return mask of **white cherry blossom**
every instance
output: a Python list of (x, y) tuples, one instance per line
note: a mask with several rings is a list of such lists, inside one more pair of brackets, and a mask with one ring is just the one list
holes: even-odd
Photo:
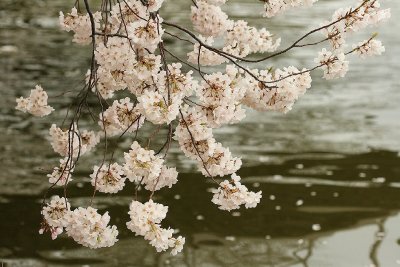
[(21, 97), (16, 99), (17, 104), (16, 109), (26, 113), (26, 112), (32, 114), (32, 115), (41, 117), (49, 115), (53, 110), (54, 112), (54, 108), (53, 108), (47, 104), (48, 98), (48, 96), (46, 92), (41, 86), (37, 85), (36, 84), (35, 89), (32, 89), (29, 97), (27, 98)]
[(71, 211), (67, 212), (64, 217), (66, 234), (74, 239), (78, 243), (82, 245), (93, 249), (96, 248), (109, 247), (113, 245), (118, 241), (117, 237), (118, 233), (116, 226), (108, 226), (109, 220), (110, 222), (110, 217), (107, 212), (101, 216), (95, 208), (91, 207), (85, 208), (79, 207)]

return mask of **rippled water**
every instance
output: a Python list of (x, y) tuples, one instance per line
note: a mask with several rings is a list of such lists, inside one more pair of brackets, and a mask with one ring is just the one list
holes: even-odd
[[(109, 211), (120, 230), (120, 242), (113, 248), (93, 251), (79, 247), (68, 239), (61, 238), (55, 241), (37, 234), (40, 218), (40, 201), (47, 186), (45, 175), (57, 159), (45, 140), (50, 121), (23, 116), (14, 110), (14, 99), (38, 83), (49, 89), (53, 104), (65, 113), (71, 93), (59, 98), (60, 93), (69, 90), (79, 90), (79, 82), (89, 63), (88, 50), (72, 45), (68, 34), (58, 31), (57, 14), (59, 10), (67, 11), (70, 1), (2, 0), (0, 4), (0, 111), (0, 152), (0, 261), (6, 266), (191, 266), (207, 267), (228, 266), (319, 266), (351, 267), (375, 265), (385, 267), (400, 266), (400, 156), (400, 89), (398, 76), (400, 47), (399, 22), (396, 16), (400, 11), (400, 3), (395, 0), (383, 2), (392, 9), (393, 19), (378, 30), (387, 50), (383, 57), (351, 61), (351, 70), (346, 79), (328, 82), (319, 79), (320, 73), (314, 73), (314, 86), (297, 104), (292, 112), (285, 115), (269, 113), (264, 114), (249, 112), (245, 123), (218, 130), (217, 138), (245, 160), (240, 173), (247, 185), (254, 190), (263, 189), (263, 200), (258, 208), (229, 214), (220, 211), (210, 203), (211, 194), (206, 191), (213, 185), (194, 171), (194, 165), (183, 157), (175, 146), (169, 159), (177, 165), (182, 172), (179, 183), (171, 190), (161, 191), (156, 200), (171, 206), (166, 223), (177, 229), (188, 239), (184, 253), (174, 258), (166, 254), (156, 254), (142, 239), (134, 237), (124, 226), (127, 216), (127, 207), (132, 197), (133, 188), (129, 186), (118, 196), (97, 195), (95, 202), (97, 207)], [(256, 25), (268, 27), (273, 33), (281, 33), (285, 46), (309, 29), (317, 26), (337, 8), (355, 1), (341, 0), (334, 1), (320, 0), (313, 9), (295, 10), (280, 18), (269, 20), (259, 18), (260, 1), (230, 0), (229, 14), (236, 19), (246, 18)], [(73, 203), (87, 205), (91, 195), (91, 187), (88, 181), (89, 164), (93, 165), (101, 155), (100, 150), (94, 157), (84, 160), (75, 183), (70, 188), (69, 195)], [(301, 49), (268, 63), (268, 66), (312, 66), (315, 50)], [(187, 24), (189, 1), (170, 0), (163, 13), (167, 20)], [(166, 43), (176, 53), (183, 55), (188, 48), (172, 40)], [(62, 115), (52, 115), (51, 120), (61, 123)], [(130, 143), (128, 139), (121, 147)]]

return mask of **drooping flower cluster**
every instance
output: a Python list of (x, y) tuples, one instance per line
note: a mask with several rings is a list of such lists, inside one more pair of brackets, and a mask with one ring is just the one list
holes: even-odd
[(331, 20), (323, 23), (322, 25), (331, 25), (328, 27), (324, 28), (322, 32), (329, 41), (334, 50), (341, 49), (345, 46), (346, 41), (345, 40), (347, 35), (351, 33), (357, 32), (371, 25), (374, 26), (381, 22), (388, 20), (391, 16), (390, 9), (380, 9), (380, 5), (379, 1), (363, 0), (358, 7), (354, 8), (353, 7), (341, 8), (334, 12)]
[(151, 245), (155, 247), (158, 252), (164, 251), (172, 247), (171, 254), (175, 255), (182, 250), (186, 239), (181, 236), (174, 238), (173, 236), (174, 230), (169, 228), (167, 229), (161, 227), (161, 222), (166, 216), (169, 207), (156, 203), (151, 200), (147, 201), (149, 202), (143, 203), (136, 201), (131, 201), (129, 214), (131, 219), (127, 224), (128, 229), (129, 229), (137, 235), (143, 236), (145, 240), (149, 241)]
[(50, 232), (52, 239), (56, 239), (58, 235), (62, 233), (66, 224), (65, 216), (70, 210), (70, 204), (65, 198), (61, 198), (58, 196), (56, 196), (51, 199), (50, 203), (47, 203), (42, 209), (41, 213), (43, 217), (43, 221), (39, 233), (42, 234), (45, 232)]
[(116, 226), (108, 226), (109, 220), (110, 222), (110, 217), (107, 212), (101, 216), (97, 211), (98, 210), (91, 207), (85, 208), (80, 207), (72, 211), (67, 212), (64, 216), (66, 234), (74, 239), (78, 243), (84, 246), (91, 248), (96, 248), (109, 247), (113, 245), (118, 241), (117, 237), (118, 233)]
[[(85, 45), (89, 44), (91, 41), (91, 24), (89, 14), (84, 15), (78, 14), (78, 10), (74, 7), (66, 16), (60, 11), (59, 19), (60, 23), (62, 29), (68, 32), (73, 30), (74, 34), (73, 41), (78, 44)], [(94, 13), (95, 25), (96, 29), (100, 27), (101, 12)]]
[(177, 182), (177, 178), (178, 174), (175, 168), (169, 168), (164, 165), (164, 160), (159, 156), (157, 156), (153, 150), (149, 150), (142, 148), (136, 141), (132, 144), (131, 149), (128, 153), (124, 153), (125, 160), (124, 169), (126, 176), (130, 181), (139, 183), (144, 184), (146, 189), (152, 191), (156, 191), (164, 187), (170, 187)]
[(100, 168), (99, 166), (94, 166), (93, 172), (90, 176), (91, 180), (91, 184), (100, 192), (109, 193), (116, 193), (121, 190), (122, 190), (125, 184), (126, 178), (122, 175), (124, 175), (123, 169), (118, 163), (114, 163), (110, 165), (103, 164)]
[(245, 57), (252, 53), (256, 53), (273, 52), (277, 49), (280, 44), (281, 39), (273, 40), (271, 33), (264, 28), (259, 30), (254, 27), (248, 25), (248, 22), (241, 20), (237, 20), (233, 25), (227, 32), (225, 40), (226, 45), (223, 50), (239, 57)]
[(58, 127), (53, 123), (49, 131), (50, 137), (50, 142), (52, 147), (54, 151), (62, 156), (66, 157), (70, 155), (73, 157), (77, 157), (84, 154), (88, 152), (97, 145), (100, 141), (100, 136), (92, 131), (85, 130), (80, 133), (80, 132), (75, 124), (70, 127), (71, 128), (65, 131)]
[(240, 183), (241, 178), (238, 175), (234, 174), (231, 177), (231, 181), (225, 180), (220, 183), (220, 187), (217, 189), (213, 189), (212, 193), (214, 193), (212, 200), (212, 202), (219, 206), (219, 209), (229, 211), (235, 209), (239, 209), (241, 205), (245, 205), (246, 208), (254, 208), (260, 202), (261, 196), (261, 191), (256, 193), (254, 192), (248, 191), (247, 187)]
[(334, 54), (333, 52), (329, 51), (328, 51), (324, 48), (318, 55), (318, 56), (315, 60), (316, 63), (321, 64), (324, 71), (324, 76), (322, 76), (326, 79), (332, 79), (341, 77), (342, 78), (347, 74), (349, 62), (345, 60), (345, 56), (344, 53), (340, 53)]
[[(238, 209), (243, 205), (247, 208), (255, 208), (262, 198), (261, 192), (251, 192), (241, 182), (241, 178), (237, 174), (243, 162), (213, 137), (213, 129), (240, 122), (246, 115), (246, 107), (261, 111), (276, 111), (285, 113), (291, 110), (294, 104), (311, 86), (310, 72), (321, 68), (326, 79), (344, 77), (349, 67), (348, 57), (353, 53), (363, 57), (382, 54), (385, 50), (381, 42), (375, 39), (376, 35), (367, 40), (354, 45), (352, 50), (345, 52), (346, 38), (349, 34), (386, 20), (390, 17), (390, 10), (380, 8), (379, 0), (362, 0), (357, 7), (350, 7), (337, 10), (329, 21), (304, 36), (287, 48), (277, 52), (281, 40), (265, 28), (256, 28), (243, 20), (231, 20), (223, 7), (227, 0), (194, 0), (190, 16), (196, 33), (190, 31), (183, 25), (176, 25), (162, 18), (160, 10), (164, 0), (119, 0), (111, 6), (103, 5), (101, 11), (92, 13), (88, 7), (83, 15), (75, 6), (67, 16), (60, 12), (60, 23), (63, 30), (74, 33), (73, 42), (83, 45), (93, 43), (93, 61), (87, 73), (85, 86), (78, 96), (78, 105), (67, 127), (52, 125), (49, 132), (51, 145), (54, 151), (62, 156), (59, 163), (48, 176), (50, 184), (66, 187), (72, 179), (72, 175), (81, 156), (93, 150), (101, 140), (105, 143), (104, 160), (93, 168), (90, 179), (94, 192), (117, 193), (123, 189), (127, 180), (136, 184), (136, 195), (141, 185), (152, 193), (146, 203), (132, 201), (129, 213), (131, 219), (126, 226), (137, 235), (143, 236), (158, 251), (170, 250), (173, 255), (181, 251), (185, 242), (183, 237), (173, 237), (174, 229), (162, 228), (161, 223), (166, 216), (169, 207), (153, 202), (152, 198), (155, 191), (174, 185), (178, 180), (178, 171), (165, 165), (172, 139), (176, 140), (183, 153), (196, 163), (203, 175), (214, 180), (230, 175), (231, 179), (218, 182), (219, 187), (213, 190), (212, 202), (224, 211)], [(110, 218), (107, 213), (100, 215), (94, 207), (79, 207), (71, 211), (69, 202), (65, 198), (55, 197), (42, 209), (43, 221), (40, 232), (50, 232), (53, 239), (64, 231), (78, 243), (91, 248), (112, 246), (117, 240), (118, 231), (115, 226), (108, 226)], [(317, 66), (308, 68), (287, 67), (255, 69), (253, 63), (260, 63), (296, 48), (312, 46), (326, 42), (332, 47), (322, 49), (315, 60)], [(37, 86), (28, 98), (17, 98), (17, 109), (38, 116), (48, 115), (54, 109), (47, 104), (48, 95), (41, 87)], [(264, 0), (265, 17), (272, 17), (293, 7), (312, 5), (317, 0)], [(110, 152), (108, 138), (115, 136), (116, 143), (126, 135), (134, 140), (128, 151), (124, 153), (124, 162), (120, 164), (114, 161), (114, 150)], [(172, 42), (164, 42), (166, 36), (191, 43), (186, 59), (180, 58), (167, 48)], [(145, 122), (158, 128), (149, 136), (147, 146), (139, 144), (141, 129)], [(154, 151), (150, 146), (151, 138), (158, 138), (160, 130), (169, 129), (163, 146)], [(80, 116), (87, 111), (89, 117), (96, 123), (93, 128), (81, 129)], [(315, 42), (307, 38), (316, 31), (322, 33), (325, 39)], [(96, 107), (88, 100), (89, 96), (99, 101)], [(108, 162), (107, 153), (113, 153)], [(77, 170), (73, 180), (77, 180)]]
[[(193, 46), (193, 51), (192, 51), (187, 54), (189, 63), (197, 64), (205, 66), (214, 66), (219, 65), (228, 61), (226, 58), (207, 48), (203, 45), (198, 44), (200, 43), (195, 43)], [(213, 46), (214, 42), (214, 38), (210, 36), (211, 37), (204, 37), (200, 35), (198, 38), (205, 44), (211, 47)]]
[(48, 96), (41, 86), (37, 85), (36, 85), (35, 89), (32, 89), (29, 97), (27, 98), (21, 97), (16, 100), (17, 104), (16, 109), (26, 113), (27, 112), (35, 116), (39, 116), (42, 117), (50, 114), (50, 113), (55, 110), (50, 106), (47, 104), (48, 98)]
[[(194, 27), (200, 34), (197, 38), (203, 43), (194, 43), (192, 52), (188, 53), (188, 61), (195, 64), (199, 63), (205, 66), (219, 65), (232, 60), (237, 60), (233, 57), (243, 58), (252, 53), (274, 52), (280, 44), (280, 39), (273, 40), (273, 36), (266, 28), (258, 29), (249, 25), (246, 21), (242, 20), (234, 21), (229, 19), (226, 13), (222, 11), (220, 6), (226, 1), (209, 1), (201, 0), (196, 2), (196, 6), (192, 6), (192, 20)], [(209, 48), (213, 46), (215, 37), (222, 37), (224, 40), (223, 52), (228, 53), (222, 55)]]
[(85, 208), (80, 207), (74, 210), (70, 211), (70, 204), (66, 199), (55, 196), (52, 200), (43, 207), (42, 212), (43, 219), (42, 226), (39, 232), (42, 233), (49, 231), (51, 233), (52, 239), (54, 239), (65, 230), (67, 235), (73, 238), (77, 243), (90, 248), (99, 248), (112, 246), (118, 240), (117, 238), (118, 232), (116, 226), (108, 226), (111, 217), (106, 212), (104, 215), (100, 215), (97, 211), (98, 210), (91, 207)]
[(381, 55), (384, 51), (385, 53), (385, 47), (383, 46), (381, 41), (373, 39), (369, 39), (371, 40), (366, 40), (357, 44), (358, 45), (353, 45), (353, 49), (355, 49), (355, 51), (361, 58), (365, 58), (370, 56)]
[(175, 132), (175, 138), (177, 139), (181, 149), (187, 157), (197, 161), (199, 169), (204, 175), (209, 177), (230, 175), (235, 172), (240, 168), (242, 163), (241, 159), (233, 156), (228, 148), (224, 148), (221, 143), (217, 143), (213, 136), (211, 128), (207, 126), (207, 120), (202, 111), (197, 108), (190, 107), (183, 111), (183, 115)]
[(143, 125), (144, 121), (144, 117), (140, 113), (137, 107), (132, 103), (128, 97), (127, 98), (116, 100), (113, 103), (109, 108), (99, 115), (100, 119), (98, 123), (100, 127), (104, 130), (108, 136), (113, 136), (121, 134), (125, 132), (132, 133), (136, 131)]
[(197, 107), (204, 115), (207, 119), (207, 124), (213, 128), (217, 128), (225, 124), (233, 124), (238, 122), (245, 118), (245, 109), (242, 108), (241, 101), (245, 94), (246, 89), (242, 83), (241, 80), (238, 69), (231, 65), (226, 66), (226, 75), (219, 72), (204, 76), (204, 80), (195, 92), (200, 102), (199, 106)]
[(157, 47), (158, 43), (160, 43), (164, 31), (161, 27), (162, 19), (163, 18), (157, 17), (156, 21), (152, 19), (148, 21), (144, 20), (138, 20), (132, 23), (128, 27), (128, 35), (131, 36), (133, 42), (136, 47), (149, 50), (150, 52), (154, 52)]
[(170, 100), (165, 99), (163, 95), (157, 92), (153, 91), (147, 91), (138, 98), (139, 103), (138, 107), (140, 111), (146, 118), (146, 119), (155, 124), (168, 124), (172, 121), (175, 120), (178, 114), (179, 110), (182, 100), (180, 95), (172, 96)]
[(227, 14), (223, 12), (219, 6), (211, 4), (206, 1), (201, 0), (197, 2), (196, 6), (192, 6), (191, 11), (192, 12), (191, 17), (194, 28), (200, 33), (205, 36), (219, 36), (223, 34), (232, 27), (233, 21), (229, 20)]
[(71, 177), (74, 170), (74, 163), (72, 159), (67, 157), (66, 158), (60, 159), (60, 165), (54, 168), (51, 174), (46, 175), (49, 179), (49, 183), (54, 184), (61, 186), (63, 186), (72, 181)]

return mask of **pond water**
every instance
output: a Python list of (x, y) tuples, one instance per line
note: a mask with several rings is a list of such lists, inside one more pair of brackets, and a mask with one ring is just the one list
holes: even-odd
[[(388, 50), (383, 56), (366, 60), (352, 60), (349, 73), (345, 79), (327, 82), (319, 78), (321, 73), (313, 73), (314, 86), (295, 106), (293, 111), (285, 115), (280, 114), (248, 112), (246, 120), (241, 124), (217, 130), (217, 138), (243, 158), (244, 164), (240, 174), (249, 188), (263, 191), (262, 203), (255, 209), (229, 213), (219, 211), (210, 201), (211, 195), (207, 190), (214, 186), (196, 172), (194, 164), (183, 157), (175, 145), (168, 160), (177, 165), (181, 173), (179, 183), (170, 190), (161, 191), (156, 197), (157, 201), (171, 206), (166, 223), (187, 237), (187, 244), (183, 253), (175, 257), (165, 254), (157, 254), (142, 238), (137, 238), (124, 227), (128, 205), (132, 198), (133, 187), (128, 187), (118, 196), (96, 195), (95, 206), (109, 212), (120, 231), (120, 241), (112, 248), (96, 250), (85, 249), (62, 237), (54, 241), (38, 234), (40, 219), (40, 203), (47, 186), (45, 174), (58, 160), (45, 139), (51, 121), (24, 116), (14, 110), (15, 99), (39, 82), (48, 90), (54, 106), (65, 112), (74, 93), (59, 97), (62, 92), (79, 90), (82, 75), (89, 66), (89, 49), (71, 45), (70, 35), (58, 30), (58, 10), (67, 11), (73, 1), (55, 0), (0, 0), (0, 132), (0, 261), (2, 266), (192, 266), (200, 267), (239, 266), (329, 266), (340, 267), (375, 266), (390, 267), (400, 266), (400, 81), (398, 77), (400, 46), (400, 21), (395, 16), (400, 13), (400, 1), (381, 1), (392, 10), (393, 20), (377, 29)], [(337, 7), (356, 3), (348, 0), (320, 0), (313, 9), (294, 10), (281, 17), (271, 20), (260, 18), (260, 1), (232, 0), (228, 4), (230, 14), (234, 19), (245, 18), (255, 25), (266, 26), (272, 33), (280, 33), (284, 46), (329, 17)], [(92, 157), (84, 159), (69, 190), (69, 199), (76, 205), (89, 203), (92, 190), (87, 177), (91, 166), (102, 156), (100, 150)], [(317, 49), (299, 49), (266, 64), (277, 66), (294, 65), (299, 67), (312, 66)], [(163, 11), (165, 19), (179, 23), (188, 23), (189, 0), (169, 0)], [(184, 55), (189, 48), (170, 39), (166, 44), (177, 54)], [(60, 125), (63, 116), (55, 114), (49, 117)], [(118, 146), (127, 147), (131, 138)], [(52, 194), (62, 193), (55, 189)]]

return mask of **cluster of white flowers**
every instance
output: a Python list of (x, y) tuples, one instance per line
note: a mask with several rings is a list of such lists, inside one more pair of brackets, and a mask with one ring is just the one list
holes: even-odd
[[(223, 56), (208, 48), (213, 46), (214, 42), (214, 37), (223, 37), (224, 41), (224, 45), (222, 49), (226, 54), (238, 57), (243, 58), (252, 53), (274, 52), (280, 44), (280, 38), (274, 41), (273, 36), (267, 29), (263, 28), (258, 30), (255, 27), (249, 26), (247, 22), (243, 20), (234, 21), (229, 19), (227, 15), (222, 11), (220, 6), (226, 1), (209, 1), (201, 0), (196, 2), (196, 6), (192, 6), (192, 21), (195, 29), (201, 34), (197, 38), (204, 44), (194, 43), (193, 50), (188, 55), (188, 61), (195, 64), (199, 63), (205, 66), (219, 65), (228, 61), (227, 55)], [(205, 45), (210, 47), (205, 47)]]
[(47, 104), (48, 98), (48, 96), (41, 86), (37, 85), (36, 85), (35, 89), (32, 89), (29, 97), (27, 98), (21, 97), (16, 99), (17, 104), (16, 109), (26, 113), (27, 112), (35, 116), (39, 116), (42, 117), (50, 114), (50, 113), (55, 110), (50, 106)]
[(138, 107), (140, 111), (146, 118), (146, 119), (155, 124), (164, 124), (164, 123), (168, 124), (176, 118), (179, 112), (179, 108), (181, 105), (182, 99), (178, 96), (173, 96), (170, 100), (166, 99), (163, 95), (157, 92), (153, 91), (146, 91), (142, 96), (138, 97), (139, 104)]
[(353, 45), (353, 48), (360, 57), (363, 58), (370, 56), (381, 55), (384, 51), (385, 53), (385, 47), (383, 46), (381, 41), (373, 39), (369, 39), (371, 40), (366, 40), (356, 45)]
[(121, 190), (122, 190), (125, 184), (126, 177), (125, 179), (124, 174), (123, 169), (118, 163), (114, 163), (110, 165), (103, 164), (100, 168), (99, 166), (94, 166), (93, 172), (90, 176), (92, 185), (100, 192), (107, 193), (116, 193)]
[(213, 194), (212, 202), (219, 206), (219, 209), (229, 211), (235, 209), (239, 209), (240, 205), (244, 204), (246, 208), (252, 208), (256, 207), (260, 200), (262, 196), (262, 192), (260, 191), (256, 193), (254, 192), (248, 191), (247, 187), (240, 183), (241, 177), (235, 174), (232, 174), (231, 181), (225, 180), (221, 182), (219, 188), (211, 190)]
[[(185, 237), (173, 237), (174, 229), (162, 228), (161, 223), (166, 216), (169, 207), (153, 202), (152, 198), (155, 191), (174, 185), (178, 180), (178, 170), (166, 166), (165, 162), (171, 143), (172, 135), (185, 155), (196, 163), (202, 174), (214, 180), (228, 175), (232, 178), (219, 183), (219, 187), (213, 190), (212, 202), (223, 210), (256, 207), (262, 197), (261, 192), (250, 192), (240, 181), (240, 177), (236, 175), (243, 162), (214, 138), (213, 129), (240, 122), (246, 115), (246, 106), (255, 110), (289, 112), (295, 103), (311, 86), (310, 72), (316, 69), (323, 69), (325, 79), (344, 77), (349, 66), (346, 56), (353, 53), (363, 57), (382, 54), (385, 49), (380, 41), (371, 38), (354, 46), (352, 51), (344, 51), (347, 35), (386, 20), (390, 17), (390, 10), (380, 8), (379, 0), (362, 0), (357, 8), (350, 7), (337, 10), (329, 22), (305, 35), (290, 47), (275, 53), (282, 40), (264, 28), (257, 29), (244, 20), (230, 20), (223, 6), (228, 0), (194, 0), (191, 9), (191, 18), (196, 34), (182, 26), (164, 21), (159, 10), (165, 0), (125, 0), (116, 2), (111, 6), (103, 7), (101, 12), (79, 14), (75, 7), (67, 16), (61, 12), (59, 17), (62, 30), (74, 32), (73, 41), (79, 44), (89, 44), (93, 41), (93, 59), (91, 68), (86, 74), (86, 82), (80, 103), (86, 104), (97, 129), (80, 129), (79, 119), (86, 111), (79, 105), (67, 129), (63, 129), (53, 124), (50, 129), (50, 142), (54, 151), (63, 157), (60, 162), (47, 177), (52, 185), (65, 186), (72, 180), (72, 174), (81, 155), (88, 153), (104, 138), (106, 158), (109, 137), (129, 135), (135, 140), (124, 155), (124, 162), (120, 164), (111, 160), (94, 167), (90, 177), (94, 190), (105, 193), (117, 193), (124, 188), (126, 180), (136, 183), (136, 194), (140, 185), (151, 192), (150, 200), (144, 203), (133, 201), (130, 206), (128, 228), (136, 234), (144, 237), (158, 252), (170, 249), (174, 256), (183, 249)], [(91, 248), (110, 247), (117, 241), (118, 232), (115, 226), (109, 226), (110, 217), (107, 213), (100, 215), (94, 207), (79, 207), (71, 211), (70, 204), (65, 198), (55, 197), (42, 209), (43, 221), (40, 232), (50, 232), (53, 239), (64, 231), (78, 243)], [(294, 48), (311, 46), (328, 41), (333, 49), (323, 49), (314, 61), (319, 65), (313, 68), (297, 68), (293, 66), (263, 69), (250, 68), (249, 63), (261, 62), (280, 55)], [(46, 116), (54, 109), (47, 104), (48, 94), (37, 85), (28, 98), (17, 98), (17, 109), (38, 116)], [(318, 0), (263, 0), (265, 7), (264, 17), (272, 17), (292, 7), (309, 6)], [(187, 55), (187, 62), (165, 48), (171, 44), (164, 41), (164, 34), (193, 43), (193, 49)], [(157, 128), (149, 138), (146, 147), (139, 145), (138, 131), (146, 121)], [(168, 127), (168, 138), (157, 154), (150, 146), (151, 140), (163, 129)], [(326, 38), (319, 42), (307, 43), (308, 37), (315, 32), (321, 32)], [(92, 108), (87, 96), (94, 96), (99, 102), (99, 107)], [(257, 53), (274, 53), (257, 59)], [(225, 68), (208, 68), (224, 64)], [(184, 64), (196, 71), (187, 71)], [(100, 113), (97, 119), (94, 110)], [(201, 79), (195, 79), (198, 72)], [(255, 58), (248, 58), (252, 53)]]
[(203, 1), (201, 0), (196, 2), (196, 6), (191, 6), (191, 17), (194, 28), (200, 33), (205, 36), (218, 36), (223, 35), (226, 31), (232, 27), (233, 21), (229, 20), (227, 14), (223, 12), (219, 6), (208, 3), (208, 1)]
[(153, 150), (148, 150), (141, 147), (138, 142), (135, 141), (131, 146), (131, 151), (130, 149), (128, 153), (124, 153), (125, 162), (124, 169), (126, 176), (130, 181), (139, 183), (144, 184), (146, 189), (152, 191), (156, 191), (164, 187), (170, 187), (177, 182), (178, 173), (175, 168), (168, 168), (162, 164), (164, 164), (164, 160), (159, 156), (157, 156)]
[(264, 28), (259, 30), (254, 27), (249, 26), (247, 21), (239, 20), (235, 21), (232, 28), (228, 30), (225, 40), (226, 46), (224, 47), (224, 51), (237, 56), (241, 57), (245, 57), (252, 53), (256, 53), (273, 52), (277, 49), (280, 44), (281, 39), (279, 37), (275, 42), (272, 38), (272, 34)]
[(158, 252), (165, 251), (172, 247), (171, 254), (175, 255), (182, 250), (186, 239), (181, 236), (174, 238), (173, 236), (174, 230), (169, 228), (167, 229), (161, 227), (161, 222), (166, 216), (169, 207), (156, 203), (150, 200), (144, 204), (137, 201), (131, 201), (129, 214), (132, 221), (127, 222), (127, 227), (137, 235), (143, 236), (145, 240), (149, 241), (151, 245), (155, 247)]
[(324, 76), (322, 76), (326, 79), (332, 79), (341, 77), (342, 78), (345, 76), (348, 70), (349, 66), (349, 62), (345, 60), (345, 56), (344, 53), (339, 53), (335, 54), (334, 52), (328, 51), (324, 48), (321, 52), (319, 52), (318, 56), (315, 60), (315, 63), (321, 64), (324, 71)]
[[(88, 14), (84, 15), (80, 15), (74, 6), (69, 14), (65, 15), (60, 11), (59, 19), (62, 30), (68, 31), (74, 31), (74, 36), (73, 41), (79, 44), (85, 45), (91, 43), (91, 24), (90, 19)], [(95, 27), (96, 29), (100, 27), (101, 13), (97, 12), (93, 14), (95, 21)]]
[[(214, 66), (219, 65), (228, 61), (226, 58), (209, 49), (198, 43), (193, 44), (193, 51), (192, 51), (187, 54), (189, 63), (198, 64), (205, 66)], [(205, 44), (209, 46), (212, 46), (214, 42), (214, 38), (210, 36), (211, 37), (204, 37), (200, 35), (198, 38)]]
[(118, 233), (116, 226), (108, 226), (109, 220), (110, 222), (110, 217), (107, 212), (101, 216), (97, 211), (97, 209), (91, 207), (85, 208), (79, 207), (72, 211), (67, 212), (64, 216), (66, 234), (74, 239), (78, 243), (84, 246), (91, 248), (96, 248), (109, 247), (113, 245), (118, 241), (117, 237)]
[[(120, 28), (121, 31), (126, 33), (125, 27), (120, 27), (124, 21), (126, 25), (137, 20), (147, 18), (148, 16), (146, 11), (147, 7), (143, 5), (140, 1), (125, 0), (113, 6), (112, 5), (111, 14), (111, 19), (110, 26), (113, 28)], [(156, 1), (161, 4), (163, 1)]]
[(309, 72), (305, 68), (301, 71), (295, 67), (291, 66), (286, 68), (281, 69), (277, 69), (273, 74), (273, 79), (277, 82), (273, 84), (277, 87), (272, 89), (270, 93), (271, 98), (267, 101), (268, 109), (274, 110), (286, 113), (292, 109), (292, 107), (297, 99), (306, 92), (306, 90), (310, 88), (312, 80)]
[(55, 196), (51, 201), (44, 206), (42, 210), (43, 220), (42, 226), (39, 232), (42, 233), (49, 231), (53, 239), (63, 232), (64, 228), (68, 236), (72, 237), (77, 243), (90, 248), (99, 248), (112, 246), (118, 240), (117, 238), (118, 232), (116, 226), (109, 227), (110, 216), (106, 212), (104, 215), (100, 215), (97, 211), (98, 210), (91, 207), (85, 208), (80, 207), (72, 211), (70, 209), (70, 204), (66, 199)]
[(331, 20), (323, 23), (322, 25), (332, 25), (323, 29), (322, 33), (329, 39), (331, 45), (334, 50), (341, 49), (345, 46), (346, 42), (345, 40), (347, 34), (359, 31), (370, 25), (374, 25), (387, 20), (391, 17), (390, 9), (380, 9), (380, 4), (378, 0), (360, 0), (360, 5), (356, 8), (350, 7), (337, 9), (333, 15)]
[(128, 35), (137, 48), (145, 49), (151, 52), (154, 52), (161, 40), (164, 31), (161, 26), (162, 18), (158, 17), (155, 19), (151, 19), (147, 21), (145, 20), (138, 20), (129, 24), (127, 27), (128, 29)]
[(261, 1), (265, 2), (264, 7), (265, 11), (263, 15), (266, 17), (270, 18), (276, 16), (276, 15), (284, 12), (288, 9), (296, 7), (305, 6), (310, 6), (314, 3), (318, 1), (319, 0), (263, 0)]
[(71, 177), (74, 170), (74, 163), (71, 158), (65, 157), (67, 158), (60, 159), (60, 165), (54, 168), (52, 173), (47, 175), (49, 179), (49, 183), (54, 184), (61, 186), (63, 186), (72, 181)]
[(101, 128), (105, 130), (108, 136), (113, 136), (127, 132), (131, 133), (136, 131), (143, 125), (144, 121), (144, 117), (142, 117), (137, 107), (135, 107), (128, 97), (127, 98), (116, 100), (113, 103), (109, 108), (99, 115), (100, 119), (98, 123)]
[(85, 130), (81, 134), (75, 124), (70, 130), (64, 131), (53, 123), (49, 131), (50, 137), (50, 142), (52, 146), (54, 151), (62, 156), (66, 157), (70, 155), (73, 157), (77, 157), (84, 154), (88, 152), (97, 145), (100, 141), (100, 136), (94, 132)]
[(198, 161), (198, 166), (203, 175), (212, 177), (217, 176), (223, 176), (231, 174), (235, 172), (240, 168), (242, 163), (240, 158), (234, 157), (232, 155), (228, 148), (224, 148), (221, 143), (217, 143), (213, 136), (211, 128), (207, 126), (207, 119), (201, 109), (191, 107), (187, 107), (182, 111), (183, 115), (176, 129), (174, 138), (178, 140), (181, 149), (187, 157)]
[(43, 217), (43, 221), (39, 233), (42, 234), (45, 232), (50, 232), (52, 239), (56, 239), (58, 235), (62, 233), (65, 226), (66, 222), (64, 218), (67, 213), (70, 212), (70, 204), (65, 198), (61, 198), (58, 196), (56, 196), (51, 199), (50, 203), (47, 203), (43, 208), (41, 212)]
[(241, 81), (238, 69), (231, 65), (227, 65), (226, 70), (226, 75), (219, 72), (204, 76), (204, 80), (196, 91), (200, 104), (197, 108), (203, 113), (207, 119), (207, 124), (213, 128), (217, 128), (225, 124), (233, 124), (238, 122), (245, 118), (245, 109), (242, 108), (241, 101), (245, 94), (246, 88), (241, 82)]

